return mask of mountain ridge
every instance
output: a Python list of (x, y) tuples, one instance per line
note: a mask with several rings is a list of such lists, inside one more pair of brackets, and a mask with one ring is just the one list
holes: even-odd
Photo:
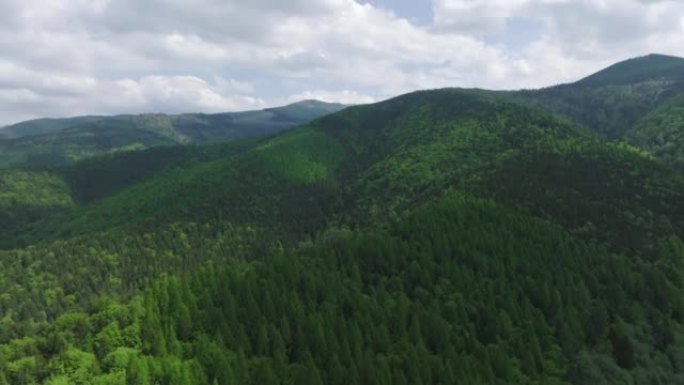
[(662, 78), (674, 78), (680, 81), (684, 78), (684, 58), (656, 53), (652, 53), (647, 55), (630, 59), (614, 64), (603, 69), (576, 82), (577, 83), (584, 86), (595, 86), (609, 83), (613, 84), (623, 82), (637, 82), (645, 79)]
[[(0, 136), (9, 139), (15, 139), (19, 137), (44, 134), (62, 130), (63, 129), (70, 128), (105, 119), (120, 118), (128, 118), (150, 116), (152, 117), (157, 116), (173, 118), (173, 117), (194, 116), (198, 115), (203, 116), (228, 115), (278, 110), (289, 107), (306, 106), (310, 107), (323, 106), (328, 106), (332, 108), (343, 108), (347, 106), (346, 104), (327, 102), (314, 99), (306, 99), (284, 105), (252, 110), (220, 112), (211, 113), (197, 112), (176, 113), (146, 112), (135, 114), (93, 115), (88, 115), (59, 118), (39, 118), (27, 120), (5, 125), (0, 127)], [(38, 126), (36, 129), (30, 129), (33, 125)], [(39, 128), (44, 125), (50, 128)]]
[(684, 59), (671, 56), (653, 54), (647, 56), (631, 59), (615, 64), (575, 82), (534, 90), (513, 91), (509, 94), (525, 102), (532, 103), (567, 117), (576, 122), (611, 140), (623, 140), (628, 132), (643, 118), (651, 112), (684, 92)]
[[(108, 117), (82, 117), (65, 119), (32, 121), (18, 124), (6, 129), (17, 131), (12, 139), (0, 139), (0, 166), (5, 165), (27, 164), (32, 166), (55, 167), (80, 159), (120, 151), (126, 151), (157, 146), (180, 144), (209, 144), (227, 140), (267, 136), (310, 121), (323, 115), (343, 109), (346, 105), (316, 101), (303, 101), (284, 106), (252, 111), (212, 114), (179, 114), (175, 115), (157, 114), (120, 115)], [(37, 133), (43, 126), (49, 127), (47, 132)], [(21, 131), (28, 131), (32, 135), (20, 136)]]

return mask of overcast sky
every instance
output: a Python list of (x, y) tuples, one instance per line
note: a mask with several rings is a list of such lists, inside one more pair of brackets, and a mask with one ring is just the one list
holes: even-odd
[(348, 103), (372, 102), (417, 89), (448, 87), (476, 87), (498, 89), (531, 88), (575, 80), (617, 61), (654, 52), (684, 56), (684, 0), (243, 0), (0, 0), (0, 125), (37, 117), (58, 117), (78, 115), (153, 112), (213, 112), (263, 108), (309, 98)]

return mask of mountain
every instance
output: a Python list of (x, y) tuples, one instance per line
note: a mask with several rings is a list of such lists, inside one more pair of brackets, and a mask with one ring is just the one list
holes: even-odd
[(628, 60), (613, 65), (603, 70), (589, 76), (577, 82), (577, 86), (593, 87), (597, 87), (622, 84), (623, 85), (636, 84), (643, 82), (662, 80), (668, 82), (680, 82), (684, 81), (684, 59), (678, 57), (656, 54), (653, 54)]
[(649, 55), (616, 64), (574, 83), (561, 85), (544, 89), (518, 92), (517, 95), (524, 100), (534, 103), (566, 116), (577, 122), (610, 139), (621, 139), (643, 118), (651, 112), (684, 92), (684, 59), (661, 55)]
[(344, 105), (309, 100), (278, 108), (234, 113), (166, 115), (162, 114), (127, 115), (109, 117), (82, 117), (66, 119), (43, 119), (21, 123), (4, 128), (1, 132), (11, 139), (0, 139), (0, 166), (22, 165), (55, 167), (81, 159), (103, 154), (179, 144), (206, 144), (235, 139), (270, 135), (312, 120), (329, 113), (339, 111)]
[(630, 143), (646, 150), (658, 157), (665, 160), (679, 169), (684, 171), (684, 95), (680, 95), (650, 113), (637, 122), (633, 128), (627, 132), (625, 139)]
[(9, 138), (7, 139), (43, 134), (52, 133), (71, 127), (83, 125), (105, 119), (105, 116), (83, 116), (85, 117), (80, 117), (57, 119), (52, 119), (46, 118), (27, 121), (18, 123), (0, 128), (0, 138)]
[[(257, 223), (291, 231), (311, 233), (322, 230), (321, 224), (330, 221), (354, 225), (371, 223), (375, 219), (396, 216), (452, 189), (461, 189), (531, 209), (537, 215), (548, 216), (571, 231), (581, 233), (586, 226), (600, 228), (595, 233), (610, 239), (614, 247), (646, 243), (645, 236), (672, 225), (666, 217), (679, 207), (679, 176), (635, 148), (603, 143), (588, 131), (536, 108), (532, 108), (493, 94), (460, 90), (440, 90), (411, 94), (369, 107), (356, 107), (320, 120), (262, 143), (248, 143), (235, 153), (222, 152), (220, 156), (209, 157), (133, 186), (94, 205), (84, 206), (70, 221), (58, 220), (53, 228), (77, 233), (116, 225), (173, 220), (190, 216), (201, 222), (220, 214), (242, 224)], [(132, 167), (124, 167), (119, 171), (93, 173), (81, 180), (88, 180), (96, 174), (114, 179)], [(72, 184), (75, 196), (81, 195), (82, 184)], [(299, 205), (302, 195), (310, 199), (304, 208)], [(77, 168), (68, 171), (73, 175), (79, 172)]]
[[(94, 383), (99, 384), (279, 384), (588, 384), (683, 383), (684, 349), (684, 174), (641, 147), (611, 140), (567, 115), (543, 106), (531, 91), (519, 93), (447, 89), (415, 92), (375, 104), (350, 107), (272, 136), (201, 146), (163, 147), (91, 158), (51, 171), (11, 169), (3, 211), (37, 201), (32, 216), (10, 218), (0, 236), (0, 384)], [(656, 115), (677, 105), (674, 100), (646, 113)]]
[[(304, 227), (296, 231), (316, 231), (315, 224), (346, 215), (356, 218), (372, 219), (356, 212), (347, 213), (346, 207), (368, 211), (373, 205), (383, 212), (401, 211), (415, 207), (407, 199), (418, 201), (423, 194), (438, 194), (439, 190), (466, 183), (465, 178), (475, 178), (475, 173), (494, 164), (498, 154), (520, 147), (532, 147), (545, 140), (558, 140), (589, 134), (581, 129), (542, 112), (486, 94), (459, 90), (442, 90), (415, 93), (372, 106), (351, 108), (344, 112), (320, 119), (296, 130), (279, 135), (235, 156), (224, 156), (183, 167), (125, 190), (94, 205), (84, 207), (69, 221), (57, 220), (55, 228), (66, 231), (70, 223), (90, 231), (98, 228), (98, 218), (107, 218), (101, 226), (129, 223), (156, 222), (191, 215), (202, 221), (217, 214), (216, 207), (221, 207), (225, 215), (243, 223), (255, 222), (282, 228), (284, 223)], [(303, 195), (312, 199), (303, 208), (297, 201)], [(538, 133), (527, 132), (529, 123), (539, 125)], [(404, 169), (406, 163), (413, 163), (417, 170)], [(480, 123), (488, 128), (485, 132), (477, 129)], [(522, 132), (518, 135), (509, 132), (517, 129)]]

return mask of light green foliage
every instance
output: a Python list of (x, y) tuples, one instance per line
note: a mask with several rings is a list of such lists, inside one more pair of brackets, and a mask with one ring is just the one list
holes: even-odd
[(659, 157), (672, 164), (681, 170), (684, 166), (684, 96), (676, 99), (664, 106), (654, 111), (641, 120), (627, 135), (627, 140), (631, 143), (649, 151), (654, 155)]
[(71, 385), (71, 382), (67, 376), (60, 375), (60, 376), (53, 377), (49, 379), (44, 383), (47, 385)]
[(0, 211), (8, 211), (17, 207), (21, 207), (27, 209), (40, 209), (66, 207), (73, 205), (68, 185), (54, 173), (38, 171), (6, 170), (0, 170)]
[(274, 175), (289, 182), (310, 183), (326, 181), (331, 173), (344, 157), (343, 149), (334, 139), (322, 133), (310, 130), (299, 130), (292, 133), (285, 134), (258, 147), (256, 155), (264, 161), (264, 167)]
[(98, 374), (99, 370), (99, 364), (94, 354), (86, 352), (73, 348), (68, 348), (56, 361), (51, 363), (50, 367), (50, 371), (69, 378), (71, 383), (76, 384), (88, 384), (90, 380)]

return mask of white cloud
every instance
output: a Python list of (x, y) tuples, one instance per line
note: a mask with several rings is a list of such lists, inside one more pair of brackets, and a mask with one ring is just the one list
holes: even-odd
[(305, 100), (316, 100), (328, 102), (335, 102), (345, 104), (365, 104), (372, 103), (376, 101), (372, 96), (360, 94), (358, 92), (349, 90), (336, 91), (320, 90), (308, 90), (303, 92), (291, 95), (286, 99), (289, 103)]
[[(613, 62), (633, 56), (656, 52), (684, 55), (684, 2), (672, 0), (433, 0), (434, 24), (419, 27), (389, 11), (351, 0), (108, 0), (5, 0), (0, 5), (0, 99), (5, 102), (0, 111), (0, 124), (28, 117), (73, 115), (87, 113), (214, 111), (264, 107), (301, 97), (355, 103), (381, 99), (416, 89), (452, 86), (495, 88), (535, 87), (576, 79)], [(528, 21), (539, 29), (514, 47), (504, 37), (515, 36)]]
[[(209, 112), (217, 112), (242, 109), (264, 107), (264, 102), (258, 98), (243, 96), (226, 97), (219, 92), (218, 88), (197, 77), (191, 76), (148, 76), (138, 80), (126, 79), (117, 81), (111, 84), (102, 85), (109, 93), (104, 99), (106, 103), (115, 108), (126, 108), (126, 105), (121, 105), (120, 100), (124, 100), (128, 103), (132, 101), (137, 111), (169, 111), (190, 112), (198, 110)], [(226, 87), (231, 88), (230, 81), (222, 81), (220, 85), (225, 91)], [(239, 87), (249, 87), (249, 85), (237, 83)]]
[(512, 16), (522, 7), (530, 2), (529, 0), (433, 0), (434, 25), (437, 30), (450, 30), (472, 34), (479, 34), (496, 32), (500, 32), (506, 27), (506, 19)]
[[(148, 112), (219, 112), (263, 108), (268, 106), (262, 99), (245, 94), (253, 88), (251, 84), (230, 79), (217, 78), (211, 83), (194, 76), (147, 76), (137, 79), (126, 78), (113, 81), (97, 81), (93, 79), (79, 79), (63, 78), (56, 75), (36, 77), (35, 85), (26, 79), (27, 87), (21, 87), (22, 78), (12, 85), (0, 79), (0, 114), (10, 121), (16, 121), (40, 116), (49, 117), (56, 117), (91, 114), (141, 113)], [(31, 73), (17, 73), (27, 79)], [(0, 64), (0, 72), (4, 68)]]
[(510, 70), (505, 76), (505, 83), (510, 86), (537, 86), (572, 80), (620, 60), (651, 53), (663, 53), (684, 56), (684, 47), (681, 43), (683, 36), (682, 29), (678, 27), (684, 14), (684, 2), (673, 0), (461, 0), (434, 0), (435, 28), (438, 32), (449, 32), (475, 36), (503, 34), (516, 34), (515, 29), (509, 29), (510, 20), (519, 19), (539, 22), (543, 27), (541, 33), (518, 51), (505, 50), (508, 61), (502, 63), (510, 68), (519, 65), (522, 71)]

